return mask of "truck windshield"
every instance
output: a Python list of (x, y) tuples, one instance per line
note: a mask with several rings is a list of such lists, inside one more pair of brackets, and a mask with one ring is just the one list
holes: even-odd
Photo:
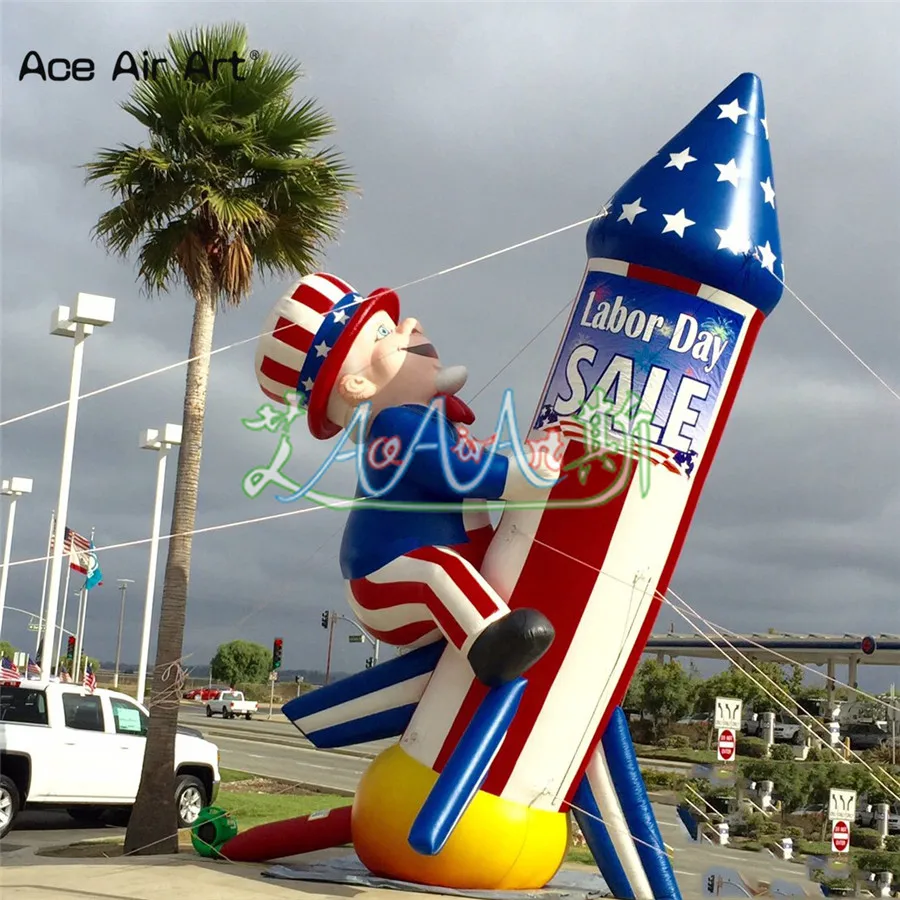
[(44, 691), (20, 686), (5, 686), (0, 686), (0, 721), (21, 724), (48, 725), (46, 700)]

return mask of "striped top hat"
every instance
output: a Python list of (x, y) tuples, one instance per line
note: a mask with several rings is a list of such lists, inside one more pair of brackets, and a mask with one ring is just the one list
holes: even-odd
[(301, 407), (306, 409), (309, 432), (318, 439), (327, 439), (339, 433), (341, 427), (330, 421), (327, 415), (328, 401), (347, 355), (364, 324), (377, 312), (385, 311), (396, 324), (399, 320), (399, 298), (394, 291), (382, 287), (364, 298), (345, 282), (327, 272), (307, 275), (277, 302), (267, 318), (257, 349), (255, 364), (258, 382), (263, 392), (272, 400), (285, 403), (287, 394), (298, 392)]

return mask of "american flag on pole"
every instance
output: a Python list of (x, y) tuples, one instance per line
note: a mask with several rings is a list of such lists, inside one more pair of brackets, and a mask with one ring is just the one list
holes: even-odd
[[(89, 570), (91, 543), (89, 539), (66, 527), (64, 537), (63, 554), (69, 556), (71, 569), (87, 576)], [(55, 544), (52, 536), (50, 554), (53, 555)]]
[(86, 666), (83, 682), (84, 689), (89, 693), (93, 693), (96, 687), (96, 678), (94, 674), (92, 665), (89, 661)]
[(30, 677), (40, 678), (42, 674), (42, 669), (31, 656), (29, 656), (27, 666), (27, 675)]
[(19, 685), (22, 679), (18, 668), (12, 660), (4, 656), (0, 662), (0, 684), (15, 685)]

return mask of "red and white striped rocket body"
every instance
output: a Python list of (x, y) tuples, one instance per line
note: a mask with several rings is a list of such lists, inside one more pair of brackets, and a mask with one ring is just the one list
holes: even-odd
[[(594, 460), (583, 484), (573, 468), (550, 493), (542, 509), (508, 509), (504, 513), (480, 571), (511, 607), (539, 608), (555, 625), (556, 639), (548, 654), (528, 673), (528, 688), (482, 790), (526, 806), (558, 811), (575, 791), (612, 709), (621, 701), (651, 630), (685, 538), (693, 512), (764, 315), (749, 303), (703, 284), (611, 259), (591, 259), (537, 409), (539, 413), (550, 405), (558, 417), (569, 415), (579, 389), (556, 376), (589, 359), (591, 373), (619, 372), (618, 390), (630, 370), (629, 393), (641, 386), (641, 405), (651, 413), (666, 405), (684, 420), (688, 465), (653, 465), (648, 486), (642, 485), (635, 453), (611, 453), (612, 472)], [(412, 757), (440, 772), (485, 693), (462, 658), (450, 650), (444, 654), (400, 743)], [(697, 379), (621, 352), (641, 343), (653, 313), (639, 306), (647, 298), (663, 312), (662, 338), (674, 324), (670, 342), (687, 339), (685, 322), (696, 324), (695, 345), (704, 329), (726, 343), (713, 376), (698, 370)], [(600, 295), (608, 297), (607, 320), (618, 295), (620, 315), (637, 337), (606, 332), (592, 347), (582, 339), (594, 323)], [(691, 381), (704, 385), (705, 415), (691, 416)], [(585, 455), (583, 443), (572, 439), (563, 460), (564, 470)], [(667, 423), (654, 419), (652, 443), (662, 445)], [(660, 458), (671, 458), (671, 429)], [(582, 387), (589, 396), (596, 381), (585, 377)], [(705, 367), (701, 357), (686, 356), (700, 370)], [(527, 437), (540, 438), (540, 430), (534, 427)], [(711, 338), (709, 360), (715, 352)]]

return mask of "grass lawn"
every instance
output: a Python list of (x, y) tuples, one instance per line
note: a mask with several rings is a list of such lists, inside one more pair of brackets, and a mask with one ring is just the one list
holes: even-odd
[(672, 749), (667, 750), (651, 745), (634, 744), (637, 756), (645, 758), (698, 763), (714, 763), (717, 759), (716, 750)]

